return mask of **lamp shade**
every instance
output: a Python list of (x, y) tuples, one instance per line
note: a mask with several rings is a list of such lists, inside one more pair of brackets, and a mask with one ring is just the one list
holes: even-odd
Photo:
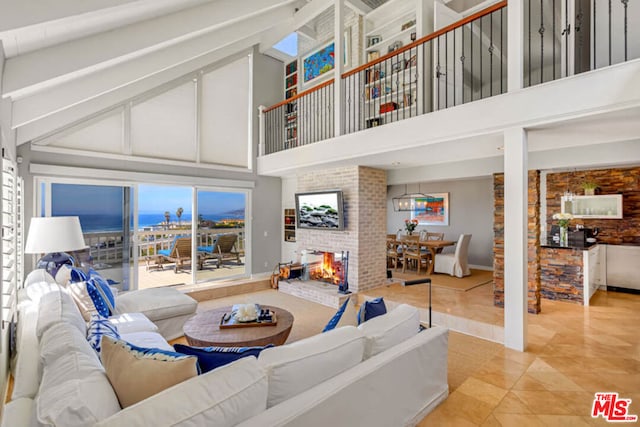
[(25, 246), (24, 252), (32, 254), (73, 251), (86, 248), (86, 246), (78, 216), (74, 217), (35, 217), (31, 219), (27, 240)]

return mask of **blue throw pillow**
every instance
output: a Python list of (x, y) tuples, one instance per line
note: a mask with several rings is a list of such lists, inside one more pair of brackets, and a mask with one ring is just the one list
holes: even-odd
[(101, 295), (105, 304), (106, 304), (109, 310), (110, 315), (113, 315), (115, 312), (115, 298), (107, 280), (106, 280), (98, 273), (95, 270), (91, 269), (89, 271), (90, 280), (92, 280), (98, 291)]
[(96, 352), (100, 353), (101, 349), (102, 336), (109, 336), (115, 339), (120, 339), (120, 335), (116, 326), (107, 320), (109, 319), (98, 314), (93, 314), (90, 319), (87, 331), (87, 339)]
[(335, 314), (330, 320), (323, 330), (323, 333), (331, 330), (336, 329), (335, 328), (341, 319), (347, 307), (348, 302), (349, 304), (350, 296), (342, 305)]
[(386, 306), (382, 297), (380, 297), (370, 301), (366, 301), (362, 305), (358, 314), (358, 324), (360, 324), (375, 317), (386, 314), (387, 312)]
[(98, 313), (105, 318), (110, 316), (110, 311), (105, 299), (102, 295), (101, 291), (97, 290), (100, 286), (95, 279), (90, 279), (86, 282), (86, 286), (87, 292), (93, 303)]
[(88, 278), (86, 274), (82, 269), (75, 267), (69, 267), (70, 269), (70, 277), (69, 281), (72, 283), (77, 283), (82, 282), (87, 280)]
[(257, 357), (263, 349), (273, 347), (273, 343), (263, 347), (193, 347), (179, 344), (175, 344), (174, 349), (179, 353), (198, 357), (198, 365), (201, 373), (205, 373), (244, 357), (253, 356)]

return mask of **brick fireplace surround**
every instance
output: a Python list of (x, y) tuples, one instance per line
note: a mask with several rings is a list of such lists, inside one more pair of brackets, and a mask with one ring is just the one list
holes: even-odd
[[(297, 252), (308, 249), (338, 253), (349, 251), (349, 267), (348, 276), (349, 290), (354, 293), (382, 285), (386, 278), (386, 256), (385, 249), (386, 227), (386, 198), (387, 188), (385, 171), (366, 167), (355, 166), (311, 172), (297, 176), (297, 192), (309, 192), (335, 189), (342, 190), (345, 214), (345, 230), (338, 231), (298, 229), (296, 235)], [(305, 294), (312, 292), (301, 281), (293, 280), (288, 283), (283, 280), (279, 290), (309, 299)], [(317, 288), (328, 288), (337, 295), (337, 286), (326, 284), (319, 287), (311, 284)], [(326, 305), (335, 305), (318, 301)]]

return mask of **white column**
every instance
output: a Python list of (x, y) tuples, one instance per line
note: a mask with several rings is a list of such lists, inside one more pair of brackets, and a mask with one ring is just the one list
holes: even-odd
[(524, 351), (527, 344), (527, 218), (528, 188), (527, 161), (527, 138), (526, 131), (522, 128), (511, 128), (504, 131), (504, 284), (505, 299), (504, 322), (504, 343), (506, 347), (520, 351)]
[(334, 134), (336, 137), (343, 134), (343, 125), (342, 121), (343, 111), (345, 105), (342, 88), (343, 84), (341, 76), (344, 71), (344, 63), (343, 59), (344, 53), (344, 47), (343, 43), (344, 33), (344, 21), (345, 9), (344, 0), (334, 0), (334, 39), (335, 41), (334, 50)]
[(523, 88), (524, 79), (523, 75), (524, 67), (524, 0), (509, 0), (507, 8), (507, 13), (508, 31), (507, 35), (508, 53), (507, 58), (508, 90), (509, 92)]

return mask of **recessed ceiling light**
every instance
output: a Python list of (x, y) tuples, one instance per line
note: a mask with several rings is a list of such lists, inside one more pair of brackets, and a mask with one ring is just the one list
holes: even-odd
[(399, 166), (400, 164), (400, 162), (396, 161), (395, 161), (390, 165), (395, 166)]
[(504, 146), (498, 146), (497, 149), (499, 151), (504, 151)]

